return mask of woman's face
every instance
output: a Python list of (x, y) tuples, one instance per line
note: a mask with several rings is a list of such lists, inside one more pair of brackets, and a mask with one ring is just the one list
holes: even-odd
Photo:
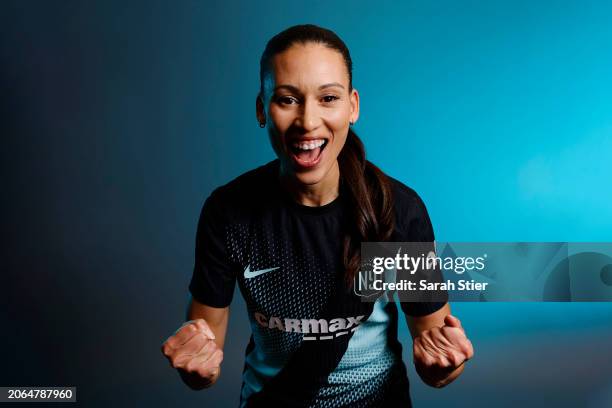
[(359, 98), (356, 90), (349, 91), (349, 78), (346, 65), (340, 53), (321, 44), (310, 43), (294, 45), (284, 52), (276, 55), (272, 61), (272, 71), (265, 77), (263, 103), (258, 97), (257, 112), (259, 122), (266, 122), (272, 145), (281, 162), (283, 173), (295, 176), (300, 183), (312, 185), (327, 181), (338, 174), (338, 165), (337, 158), (346, 140), (350, 121), (356, 121), (359, 114)]

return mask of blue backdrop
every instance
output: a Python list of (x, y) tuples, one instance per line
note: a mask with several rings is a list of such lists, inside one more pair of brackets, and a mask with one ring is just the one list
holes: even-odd
[[(361, 117), (355, 128), (366, 144), (371, 161), (416, 190), (427, 204), (439, 241), (612, 241), (612, 27), (612, 6), (606, 1), (461, 1), (357, 2), (119, 1), (3, 1), (0, 5), (0, 99), (2, 139), (3, 198), (2, 295), (2, 385), (76, 385), (83, 406), (236, 406), (249, 327), (242, 298), (235, 296), (221, 380), (214, 388), (201, 392), (188, 391), (158, 350), (163, 340), (182, 322), (192, 264), (195, 230), (201, 204), (213, 188), (274, 157), (264, 130), (258, 128), (255, 113), (259, 57), (269, 37), (292, 24), (312, 22), (335, 30), (349, 46), (354, 62), (354, 84), (361, 94)], [(415, 407), (612, 406), (612, 303), (484, 304), (453, 304), (477, 351), (462, 377), (443, 390), (425, 387), (409, 365)], [(411, 351), (405, 324), (401, 323), (401, 338)]]

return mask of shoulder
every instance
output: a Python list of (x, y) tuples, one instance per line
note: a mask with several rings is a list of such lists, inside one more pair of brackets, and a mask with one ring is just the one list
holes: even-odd
[(412, 188), (392, 177), (387, 176), (391, 182), (396, 210), (405, 213), (417, 213), (426, 211), (426, 207), (424, 202), (418, 193)]
[(247, 220), (255, 207), (263, 204), (262, 197), (268, 197), (275, 192), (273, 190), (276, 166), (279, 163), (275, 160), (244, 173), (229, 182), (214, 189), (204, 202), (201, 212), (200, 217), (201, 222), (213, 224), (219, 226), (234, 223), (239, 223)]
[(275, 176), (278, 164), (278, 160), (274, 160), (244, 173), (225, 184), (214, 189), (207, 200), (216, 205), (222, 206), (226, 208), (244, 205), (244, 204), (255, 201), (259, 197), (266, 194), (266, 189), (269, 189)]
[(270, 189), (272, 184), (269, 179), (274, 176), (275, 160), (242, 174), (229, 182), (214, 189), (204, 202), (201, 209), (198, 225), (198, 236), (212, 235), (221, 236), (229, 226), (248, 222), (253, 208), (261, 202), (261, 198), (265, 193), (265, 189)]
[(396, 240), (417, 242), (434, 240), (433, 229), (427, 208), (423, 200), (415, 190), (393, 177), (387, 176), (391, 182), (392, 187), (396, 221), (396, 228), (398, 236)]

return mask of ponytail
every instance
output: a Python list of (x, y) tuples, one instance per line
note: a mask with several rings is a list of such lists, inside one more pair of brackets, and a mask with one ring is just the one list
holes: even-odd
[(338, 158), (339, 163), (341, 180), (344, 190), (348, 192), (348, 200), (351, 208), (349, 229), (344, 239), (343, 256), (345, 271), (345, 278), (347, 285), (352, 286), (355, 276), (360, 268), (360, 262), (361, 242), (370, 241), (387, 241), (393, 233), (395, 220), (394, 213), (392, 185), (388, 177), (376, 166), (367, 160), (363, 143), (353, 130), (349, 129), (346, 142)]

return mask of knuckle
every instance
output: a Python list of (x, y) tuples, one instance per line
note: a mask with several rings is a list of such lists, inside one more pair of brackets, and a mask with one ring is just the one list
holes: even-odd
[(186, 371), (191, 372), (189, 373), (196, 372), (198, 368), (198, 366), (197, 362), (193, 359), (189, 361), (188, 361), (186, 365), (185, 366)]
[(215, 342), (209, 339), (204, 335), (202, 337), (203, 344), (204, 346), (202, 350), (206, 350), (207, 354), (211, 354), (215, 352), (217, 347)]
[(461, 350), (464, 354), (470, 358), (472, 357), (474, 352), (473, 347), (470, 341), (469, 340), (462, 344)]
[(171, 348), (175, 347), (174, 346), (175, 340), (175, 335), (172, 335), (164, 342), (162, 346), (165, 345), (166, 345)]
[(172, 337), (174, 337), (182, 333), (187, 333), (190, 325), (184, 323), (179, 327), (177, 328)]
[(452, 327), (444, 327), (440, 329), (441, 334), (447, 337), (453, 336), (457, 331), (457, 329)]
[(208, 324), (207, 323), (204, 319), (200, 318), (194, 321), (195, 325), (204, 328), (208, 328)]
[(201, 368), (197, 370), (197, 374), (201, 377), (203, 378), (210, 379), (213, 377), (214, 377), (214, 369), (206, 368)]
[(444, 337), (445, 337), (445, 333), (443, 332), (441, 328), (435, 328), (435, 330), (432, 330), (430, 335), (430, 339), (440, 339)]

